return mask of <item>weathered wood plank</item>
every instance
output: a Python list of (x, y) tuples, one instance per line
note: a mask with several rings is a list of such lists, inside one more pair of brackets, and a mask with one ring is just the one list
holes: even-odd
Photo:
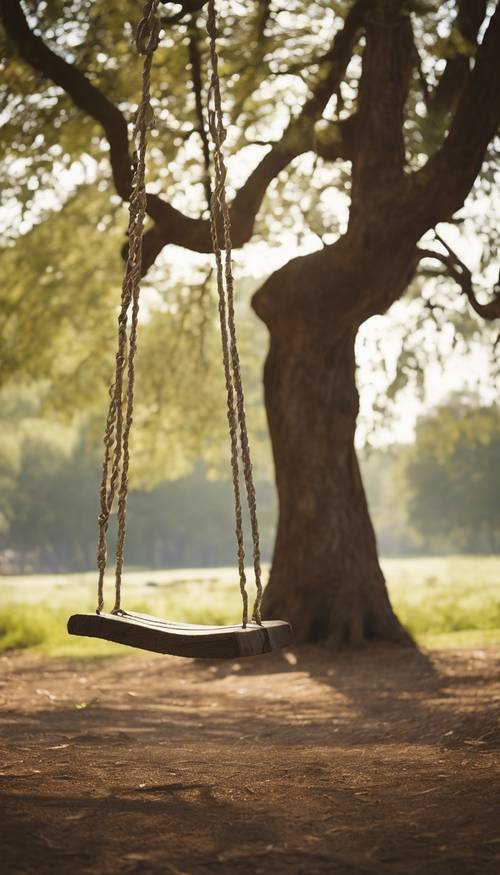
[(278, 620), (264, 621), (262, 626), (253, 623), (244, 628), (240, 625), (228, 626), (208, 626), (175, 623), (148, 615), (124, 612), (120, 615), (106, 614), (77, 614), (70, 617), (68, 623), (68, 634), (103, 639), (154, 652), (194, 658), (234, 658), (264, 654), (288, 645), (293, 637), (291, 627), (287, 622)]

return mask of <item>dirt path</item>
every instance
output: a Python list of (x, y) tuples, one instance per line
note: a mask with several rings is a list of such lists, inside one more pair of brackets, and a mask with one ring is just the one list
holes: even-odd
[(500, 870), (500, 824), (495, 767), (498, 763), (499, 650), (438, 652), (425, 657), (388, 649), (333, 659), (323, 651), (300, 650), (235, 664), (205, 664), (162, 657), (141, 657), (73, 663), (17, 654), (2, 659), (0, 866), (5, 873), (145, 873), (149, 875), (275, 873), (404, 875), (496, 875)]

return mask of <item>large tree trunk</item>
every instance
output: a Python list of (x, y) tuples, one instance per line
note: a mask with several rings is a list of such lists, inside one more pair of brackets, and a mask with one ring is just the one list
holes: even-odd
[[(296, 269), (281, 276), (279, 286), (267, 283), (254, 299), (254, 307), (270, 328), (271, 340), (264, 375), (265, 399), (274, 457), (279, 503), (279, 520), (270, 580), (264, 596), (264, 614), (267, 618), (282, 617), (292, 621), (297, 642), (326, 641), (334, 646), (359, 645), (370, 639), (392, 640), (406, 645), (412, 642), (392, 610), (377, 556), (376, 541), (367, 505), (354, 444), (358, 402), (355, 374), (354, 344), (360, 317), (345, 309), (342, 315), (330, 313), (322, 292), (310, 287), (315, 279), (322, 283), (313, 263), (304, 272), (297, 261)], [(354, 278), (347, 282), (345, 272), (333, 301), (347, 300)], [(286, 305), (286, 313), (275, 319), (270, 311)], [(305, 309), (296, 306), (301, 299), (308, 303)]]

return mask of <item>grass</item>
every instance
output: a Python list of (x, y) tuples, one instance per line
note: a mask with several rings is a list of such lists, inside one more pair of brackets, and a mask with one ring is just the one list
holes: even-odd
[[(421, 644), (430, 647), (479, 647), (500, 642), (500, 557), (437, 557), (433, 558), (388, 559), (382, 561), (393, 605), (400, 619)], [(74, 611), (92, 611), (95, 607), (95, 573), (80, 574), (3, 576), (0, 583), (0, 651), (24, 648), (58, 656), (95, 657), (128, 652), (126, 648), (88, 639), (69, 638), (66, 633), (67, 616)], [(236, 572), (228, 567), (207, 569), (160, 571), (131, 571), (125, 576), (125, 607), (179, 620), (220, 624), (238, 622), (241, 612)], [(113, 582), (109, 580), (106, 591), (111, 599)]]
[[(105, 642), (67, 636), (66, 629), (67, 618), (72, 612), (94, 612), (96, 603), (96, 576), (94, 572), (80, 574), (27, 575), (5, 576), (0, 578), (0, 652), (20, 648), (34, 648), (49, 655), (84, 657), (95, 657), (129, 652), (126, 648)], [(223, 624), (238, 622), (241, 616), (239, 589), (235, 570), (228, 568), (156, 571), (129, 571), (124, 578), (124, 603), (127, 609), (168, 617), (173, 620), (197, 623)], [(107, 608), (112, 604), (114, 580), (110, 577), (106, 582)]]

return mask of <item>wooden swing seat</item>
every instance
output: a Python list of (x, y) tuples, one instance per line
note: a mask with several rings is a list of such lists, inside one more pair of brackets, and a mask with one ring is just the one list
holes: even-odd
[(102, 639), (153, 652), (191, 658), (230, 659), (264, 654), (288, 645), (292, 638), (291, 626), (286, 621), (276, 620), (263, 621), (262, 626), (249, 622), (244, 629), (242, 625), (220, 626), (181, 624), (143, 614), (123, 611), (117, 615), (108, 613), (76, 614), (68, 618), (68, 634)]

